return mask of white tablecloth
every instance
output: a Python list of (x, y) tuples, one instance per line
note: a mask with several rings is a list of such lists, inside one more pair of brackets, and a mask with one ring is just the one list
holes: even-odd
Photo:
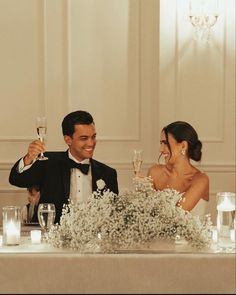
[(104, 293), (109, 294), (145, 294), (169, 293), (196, 294), (206, 294), (235, 293), (235, 253), (217, 253), (216, 249), (203, 250), (199, 252), (184, 244), (179, 245), (158, 241), (150, 248), (142, 248), (129, 251), (123, 251), (117, 254), (81, 254), (76, 251), (61, 249), (56, 249), (47, 244), (32, 245), (28, 236), (22, 238), (20, 246), (6, 246), (0, 247), (0, 293), (15, 293), (19, 294), (34, 293), (62, 293), (99, 294)]

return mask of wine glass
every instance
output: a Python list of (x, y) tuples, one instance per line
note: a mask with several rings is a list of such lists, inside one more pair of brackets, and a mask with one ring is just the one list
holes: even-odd
[(40, 226), (42, 229), (44, 233), (46, 233), (54, 223), (55, 219), (55, 205), (52, 203), (40, 203), (38, 207), (38, 219)]
[[(36, 117), (36, 124), (38, 139), (42, 142), (43, 142), (46, 135), (47, 128), (47, 124), (46, 117)], [(42, 151), (38, 158), (38, 160), (47, 160), (48, 158), (44, 156), (43, 152)]]
[(135, 177), (139, 177), (140, 172), (142, 163), (143, 162), (142, 155), (142, 150), (136, 150), (136, 148), (133, 152), (133, 168), (135, 176)]

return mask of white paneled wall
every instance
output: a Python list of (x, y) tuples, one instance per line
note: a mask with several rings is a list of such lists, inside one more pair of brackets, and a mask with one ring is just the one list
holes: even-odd
[[(159, 52), (160, 56), (159, 95), (159, 126), (163, 126), (170, 121), (181, 120), (190, 122), (196, 129), (203, 144), (203, 157), (199, 168), (208, 173), (210, 178), (211, 204), (211, 211), (215, 217), (215, 196), (218, 191), (235, 191), (235, 1), (219, 1), (219, 17), (217, 23), (211, 30), (209, 41), (195, 39), (193, 28), (187, 18), (189, 0), (178, 1), (164, 0), (160, 3), (160, 36), (159, 41), (160, 45)], [(171, 4), (173, 9), (169, 9)]]
[(166, 0), (48, 0), (0, 0), (0, 40), (1, 44), (0, 59), (0, 98), (1, 102), (0, 117), (0, 210), (4, 204), (24, 204), (26, 200), (26, 191), (9, 185), (8, 178), (10, 168), (17, 159), (26, 153), (28, 144), (36, 135), (34, 121), (37, 114), (45, 114), (48, 119), (47, 150), (66, 150), (62, 137), (61, 121), (68, 112), (78, 109), (87, 110), (93, 114), (96, 124), (98, 136), (98, 143), (94, 157), (116, 168), (118, 172), (120, 190), (132, 187), (132, 174), (131, 157), (133, 148), (140, 148), (144, 150), (143, 174), (157, 160), (158, 152), (159, 133), (163, 125), (175, 120), (187, 120), (196, 127), (204, 147), (201, 168), (209, 174), (211, 182), (211, 194), (210, 209), (214, 217), (215, 211), (215, 193), (220, 190), (235, 191), (235, 31), (234, 22), (235, 4), (233, 0), (222, 1), (221, 17), (213, 30), (210, 42), (205, 43), (194, 40), (191, 26), (183, 17), (188, 1)]

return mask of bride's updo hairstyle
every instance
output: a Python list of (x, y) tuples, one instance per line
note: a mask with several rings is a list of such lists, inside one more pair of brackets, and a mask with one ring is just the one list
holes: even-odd
[(171, 134), (175, 139), (178, 143), (185, 141), (188, 143), (188, 149), (186, 152), (188, 157), (193, 160), (196, 161), (200, 161), (202, 156), (202, 144), (200, 140), (198, 139), (198, 135), (194, 128), (188, 123), (183, 121), (176, 121), (164, 127), (162, 131), (164, 131), (167, 140), (167, 144), (169, 148), (170, 152), (172, 152), (171, 151), (168, 139), (168, 134)]

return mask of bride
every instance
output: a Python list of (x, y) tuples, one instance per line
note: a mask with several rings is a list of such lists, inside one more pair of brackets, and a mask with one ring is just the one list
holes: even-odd
[(198, 169), (191, 163), (191, 159), (197, 162), (201, 160), (202, 152), (202, 144), (198, 137), (197, 133), (193, 127), (189, 123), (181, 121), (176, 121), (164, 127), (161, 132), (160, 145), (160, 152), (159, 161), (162, 156), (164, 158), (165, 164), (156, 164), (149, 168), (148, 174), (153, 180), (153, 185), (156, 190), (162, 190), (166, 188), (172, 188), (182, 193), (183, 193), (182, 198), (178, 201), (177, 205), (183, 208), (184, 210), (193, 212), (206, 201), (209, 201), (209, 179), (207, 175)]

